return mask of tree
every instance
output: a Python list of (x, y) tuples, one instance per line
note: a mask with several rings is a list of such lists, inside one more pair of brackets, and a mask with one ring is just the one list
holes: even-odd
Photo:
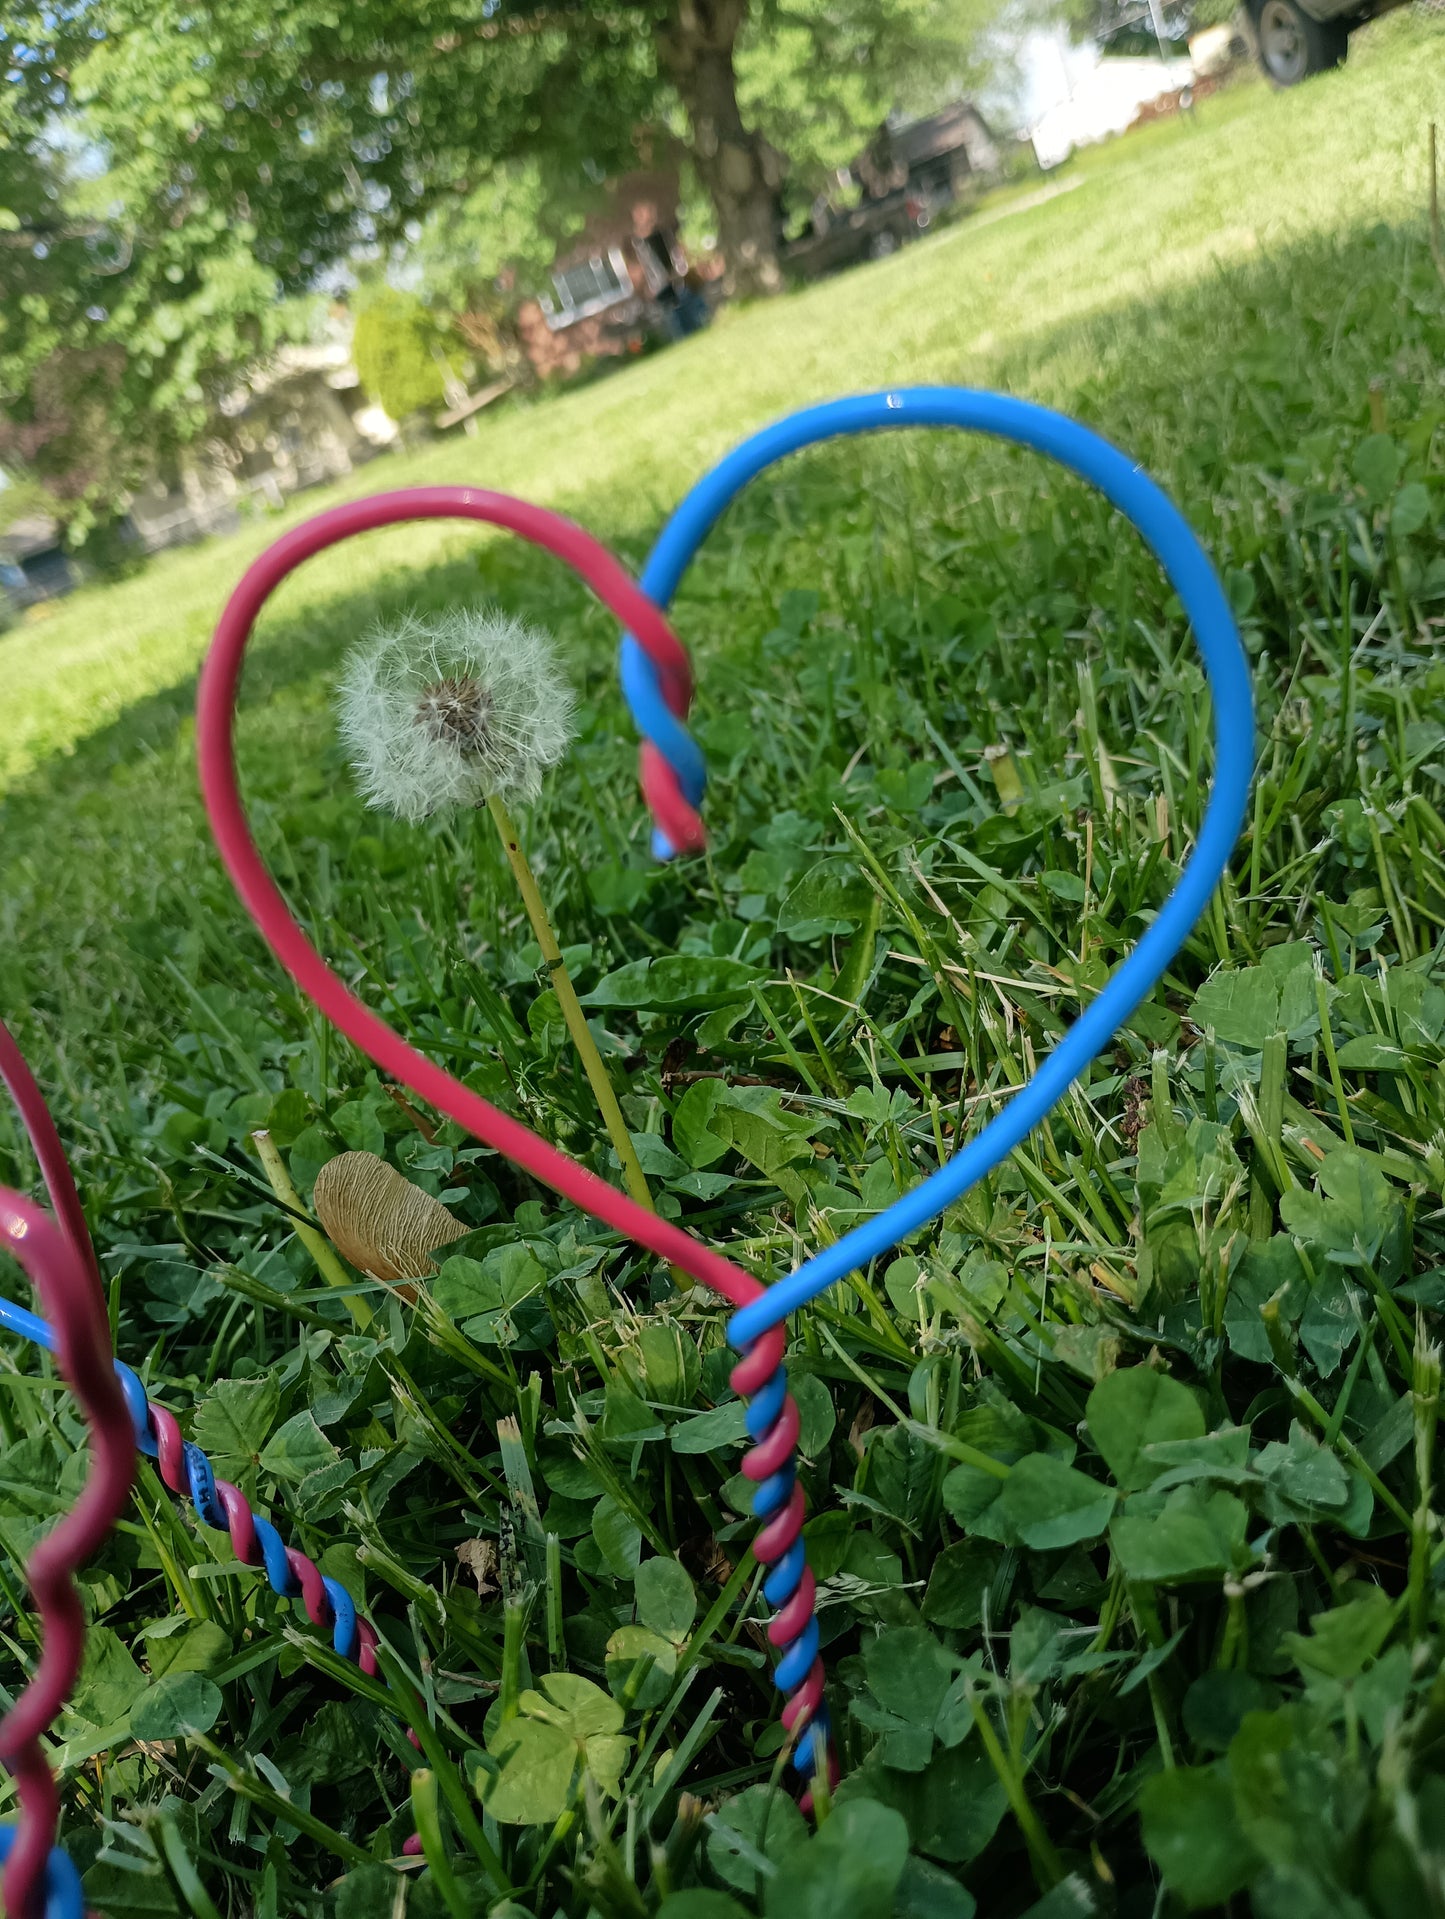
[(529, 160), (574, 173), (624, 170), (637, 129), (665, 124), (675, 102), (681, 106), (681, 135), (711, 202), (736, 292), (777, 288), (777, 196), (785, 161), (763, 125), (743, 114), (737, 72), (741, 35), (756, 43), (801, 19), (811, 40), (814, 76), (868, 71), (875, 105), (901, 62), (935, 52), (942, 28), (958, 17), (958, 0), (738, 0), (438, 0), (349, 0), (344, 9), (324, 0), (206, 0), (21, 0), (11, 32), (23, 91), (37, 128), (61, 109), (82, 107), (135, 216), (143, 206), (175, 220), (197, 208), (255, 228), (259, 260), (293, 290), (359, 244), (395, 242), (437, 202), (474, 192), (497, 167)]
[(570, 174), (535, 157), (493, 168), (470, 192), (438, 201), (406, 250), (406, 264), (428, 306), (445, 316), (470, 353), (494, 371), (525, 379), (531, 370), (514, 324), (517, 296), (548, 290), (552, 264), (559, 250), (580, 231), (588, 211), (602, 196), (601, 187), (584, 174)]
[(501, 206), (515, 232), (529, 203), (535, 219), (524, 262), (573, 219), (586, 183), (629, 170), (644, 140), (679, 139), (712, 203), (734, 293), (777, 290), (783, 146), (798, 147), (802, 181), (846, 153), (910, 79), (956, 71), (968, 9), (991, 0), (345, 0), (9, 0), (0, 28), (8, 84), (0, 96), (0, 149), (12, 156), (0, 196), (13, 222), (0, 243), (0, 404), (6, 460), (29, 462), (70, 500), (75, 527), (113, 507), (141, 470), (203, 435), (247, 368), (310, 323), (307, 301), (327, 268), (443, 236), (462, 208), (476, 224)]
[(94, 277), (93, 232), (64, 206), (60, 171), (52, 155), (35, 151), (0, 124), (0, 390), (8, 402), (0, 419), (0, 463), (24, 482), (6, 489), (11, 512), (21, 498), (36, 507), (64, 512), (66, 503), (110, 482), (113, 469), (123, 462), (123, 446), (108, 419), (118, 367), (114, 354), (84, 340), (84, 283)]
[(1114, 54), (1154, 54), (1160, 45), (1156, 32), (1156, 17), (1166, 42), (1182, 43), (1193, 33), (1208, 26), (1227, 24), (1239, 13), (1239, 0), (1159, 0), (1157, 12), (1144, 0), (1060, 0), (1052, 15), (1081, 37), (1093, 39)]
[(719, 241), (732, 273), (751, 291), (775, 291), (782, 283), (777, 257), (779, 195), (790, 169), (810, 196), (828, 172), (848, 162), (893, 106), (938, 105), (968, 69), (972, 47), (994, 0), (751, 0), (678, 0), (673, 18), (656, 29), (659, 62), (688, 112), (691, 157), (717, 213)]
[(219, 403), (237, 384), (238, 374), (285, 340), (310, 332), (314, 302), (281, 299), (278, 278), (253, 258), (254, 229), (213, 209), (187, 208), (143, 227), (129, 218), (112, 176), (93, 167), (94, 155), (59, 149), (26, 126), (13, 93), (0, 104), (0, 466), (40, 488), (75, 540), (120, 514), (126, 494), (215, 422)]
[(691, 132), (690, 152), (717, 216), (719, 239), (733, 289), (748, 292), (776, 292), (783, 283), (778, 258), (778, 193), (786, 166), (782, 155), (756, 130), (744, 125), (737, 94), (735, 55), (738, 35), (748, 15), (748, 0), (678, 0), (670, 18), (660, 18), (655, 27), (655, 43), (661, 69), (673, 83), (686, 112)]
[(991, 0), (850, 0), (788, 0), (787, 7), (756, 9), (739, 39), (736, 58), (739, 100), (747, 117), (788, 157), (788, 189), (795, 200), (807, 201), (828, 184), (828, 176), (853, 161), (892, 109), (924, 115), (980, 83), (988, 69), (982, 54), (983, 34), (994, 13)]

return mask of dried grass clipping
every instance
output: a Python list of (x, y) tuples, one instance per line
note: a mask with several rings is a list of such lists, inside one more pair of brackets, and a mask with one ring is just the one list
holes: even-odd
[[(466, 1234), (468, 1229), (448, 1208), (373, 1153), (357, 1150), (344, 1152), (322, 1166), (313, 1189), (313, 1207), (327, 1234), (340, 1253), (358, 1269), (390, 1283), (430, 1276), (435, 1270), (432, 1252)], [(414, 1299), (414, 1288), (399, 1289)]]

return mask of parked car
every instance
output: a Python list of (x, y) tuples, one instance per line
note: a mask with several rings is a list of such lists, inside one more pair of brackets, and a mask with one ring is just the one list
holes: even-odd
[(816, 278), (864, 261), (887, 257), (908, 241), (927, 229), (932, 219), (932, 205), (924, 195), (913, 191), (901, 191), (866, 200), (851, 209), (828, 208), (820, 228), (785, 245), (782, 258), (787, 269), (803, 278)]
[(1245, 11), (1260, 67), (1275, 87), (1287, 87), (1342, 63), (1346, 56), (1351, 31), (1404, 1), (1399, 0), (1319, 0), (1246, 0)]

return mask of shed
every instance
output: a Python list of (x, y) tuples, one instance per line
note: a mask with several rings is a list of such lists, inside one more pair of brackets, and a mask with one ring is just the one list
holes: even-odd
[(955, 199), (972, 177), (988, 178), (998, 171), (1001, 159), (999, 146), (978, 108), (969, 101), (958, 101), (923, 119), (907, 122), (890, 119), (880, 128), (851, 169), (871, 198), (909, 188), (935, 202)]

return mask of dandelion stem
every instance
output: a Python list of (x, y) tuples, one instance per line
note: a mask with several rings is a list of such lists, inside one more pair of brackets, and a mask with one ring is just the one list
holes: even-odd
[(269, 1183), (289, 1218), (290, 1225), (326, 1281), (343, 1292), (345, 1303), (359, 1329), (363, 1330), (372, 1323), (374, 1315), (366, 1300), (351, 1290), (354, 1283), (326, 1236), (304, 1220), (302, 1205), (279, 1152), (267, 1129), (252, 1133), (253, 1145)]
[(596, 1101), (605, 1127), (617, 1155), (628, 1192), (636, 1202), (654, 1211), (652, 1197), (610, 1078), (583, 1013), (516, 826), (502, 801), (493, 795), (487, 802), (516, 882), (566, 1024)]

